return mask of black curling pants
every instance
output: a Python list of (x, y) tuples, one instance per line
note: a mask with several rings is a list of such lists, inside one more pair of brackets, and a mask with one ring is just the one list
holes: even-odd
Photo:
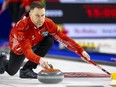
[[(6, 66), (6, 72), (10, 75), (15, 75), (20, 68), (25, 58), (25, 56), (23, 55), (17, 55), (11, 51), (10, 54), (10, 58)], [(45, 37), (41, 42), (40, 42), (35, 46), (32, 48), (35, 54), (40, 55), (38, 56), (44, 57), (53, 45), (54, 41), (52, 37), (50, 36)], [(30, 68), (35, 69), (37, 66), (37, 64), (33, 62), (28, 60), (24, 66), (23, 67), (24, 70), (28, 68)]]

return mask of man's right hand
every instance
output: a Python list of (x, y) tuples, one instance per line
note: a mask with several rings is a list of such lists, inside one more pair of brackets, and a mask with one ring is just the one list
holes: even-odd
[(42, 58), (41, 57), (39, 62), (42, 68), (47, 69), (49, 69), (50, 68), (48, 62), (49, 61), (46, 61)]

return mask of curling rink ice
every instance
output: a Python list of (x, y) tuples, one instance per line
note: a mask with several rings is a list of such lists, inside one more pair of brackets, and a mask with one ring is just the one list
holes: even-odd
[[(0, 87), (113, 87), (109, 84), (111, 83), (111, 78), (109, 77), (102, 77), (102, 78), (100, 77), (96, 78), (96, 77), (91, 78), (90, 76), (90, 78), (86, 77), (82, 78), (64, 78), (63, 81), (57, 84), (44, 84), (38, 81), (38, 79), (23, 79), (19, 78), (19, 71), (17, 74), (13, 76), (9, 76), (7, 73), (1, 74), (0, 75)], [(103, 74), (105, 73), (96, 67), (90, 64), (82, 62), (68, 60), (64, 60), (56, 58), (51, 58), (45, 57), (46, 60), (49, 60), (47, 61), (55, 67), (53, 68), (59, 69), (63, 72), (86, 72), (99, 73), (103, 73)], [(116, 67), (114, 66), (99, 65), (101, 66), (105, 69), (110, 72), (116, 72)], [(33, 71), (38, 72), (42, 69), (42, 68), (38, 65), (37, 69)]]

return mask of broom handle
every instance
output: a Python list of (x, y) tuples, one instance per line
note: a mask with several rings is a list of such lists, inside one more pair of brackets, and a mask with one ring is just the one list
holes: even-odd
[(99, 65), (92, 61), (93, 60), (89, 60), (86, 58), (82, 56), (84, 55), (79, 55), (81, 56), (87, 61), (98, 68), (101, 69), (101, 70), (109, 75), (111, 75), (110, 72), (107, 71)]
[(95, 66), (100, 69), (104, 72), (108, 74), (109, 75), (111, 75), (110, 72), (107, 71), (103, 68), (91, 60), (87, 60), (87, 61)]
[[(83, 55), (79, 53), (78, 52), (75, 46), (74, 44), (73, 46), (73, 43), (69, 41), (69, 42), (66, 43), (64, 40), (60, 39), (59, 40), (59, 36), (58, 38), (56, 34), (54, 37), (56, 41), (57, 39), (58, 42), (62, 42), (65, 43), (67, 48), (75, 53), (80, 56), (83, 57)], [(102, 70), (104, 72), (108, 74), (108, 75), (112, 75), (110, 73), (100, 66), (91, 60), (87, 60), (88, 59), (84, 57), (85, 61), (86, 60), (90, 63)]]
[(100, 69), (104, 72), (108, 74), (108, 75), (112, 75), (110, 73), (100, 66), (91, 60), (89, 60), (86, 58), (80, 53), (79, 54), (77, 50), (76, 52), (76, 50), (73, 46), (69, 46), (68, 44), (67, 48), (71, 50), (77, 54), (78, 55), (82, 57), (90, 63)]

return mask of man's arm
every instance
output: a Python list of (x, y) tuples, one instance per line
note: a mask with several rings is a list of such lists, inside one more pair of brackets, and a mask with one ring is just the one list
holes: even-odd
[(58, 30), (57, 31), (56, 33), (52, 33), (52, 35), (55, 39), (56, 40), (61, 43), (63, 43), (65, 47), (66, 47), (70, 50), (79, 55), (83, 60), (87, 62), (87, 60), (90, 60), (90, 57), (86, 51), (77, 43), (72, 39), (64, 34)]
[[(26, 39), (23, 37), (23, 35), (22, 36), (20, 31), (20, 36), (18, 36), (18, 39), (20, 46), (21, 47), (22, 51), (27, 59), (29, 59), (31, 61), (37, 64), (40, 64), (42, 68), (49, 68), (49, 65), (48, 62), (46, 61), (41, 56), (37, 55), (33, 52), (30, 44), (30, 40), (29, 39)], [(23, 33), (22, 34), (23, 34)]]
[(38, 64), (41, 57), (36, 55), (37, 54), (33, 53), (31, 46), (30, 40), (26, 37), (28, 36), (25, 36), (23, 31), (18, 31), (18, 35), (17, 38), (22, 51), (24, 53), (25, 57), (31, 61), (36, 62), (34, 63)]
[(56, 25), (51, 19), (46, 19), (47, 23), (46, 24), (48, 25), (48, 29), (47, 27), (49, 33), (54, 37), (54, 39), (61, 43), (63, 43), (65, 47), (66, 47), (70, 50), (77, 54), (84, 60), (87, 62), (89, 59), (90, 61), (90, 57), (86, 51), (77, 43), (72, 39), (61, 32)]

